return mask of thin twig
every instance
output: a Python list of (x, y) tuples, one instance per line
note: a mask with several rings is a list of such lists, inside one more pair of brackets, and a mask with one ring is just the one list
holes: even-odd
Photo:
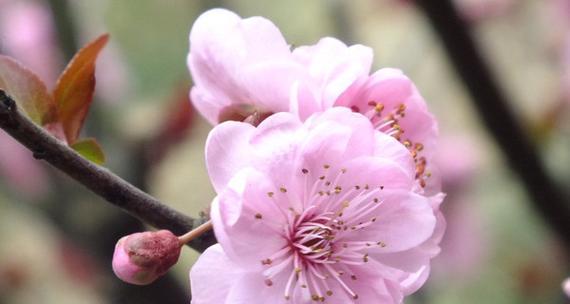
[[(112, 204), (119, 207), (133, 216), (148, 224), (161, 229), (167, 229), (178, 235), (186, 233), (201, 223), (163, 204), (155, 198), (135, 187), (106, 169), (95, 164), (85, 159), (62, 142), (56, 139), (34, 123), (19, 111), (14, 100), (0, 89), (0, 127), (19, 142), (32, 151), (35, 158), (44, 160), (56, 168), (60, 170)], [(189, 246), (201, 252), (216, 241), (212, 232), (205, 234), (189, 243)]]
[(546, 171), (534, 147), (510, 108), (507, 99), (494, 78), (487, 63), (479, 51), (466, 23), (459, 16), (450, 0), (416, 0), (416, 4), (423, 10), (442, 41), (446, 51), (456, 71), (462, 79), (482, 120), (502, 151), (510, 166), (520, 177), (526, 190), (532, 199), (533, 206), (543, 218), (546, 224), (552, 228), (570, 250), (570, 206), (565, 195)]
[(211, 220), (208, 220), (208, 221), (185, 234), (181, 236), (178, 237), (180, 244), (182, 245), (186, 244), (207, 232), (211, 231), (213, 229), (213, 225)]

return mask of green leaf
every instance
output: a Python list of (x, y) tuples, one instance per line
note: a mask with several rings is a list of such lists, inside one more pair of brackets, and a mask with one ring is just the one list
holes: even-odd
[(14, 98), (18, 105), (28, 116), (31, 120), (40, 125), (45, 125), (55, 121), (57, 112), (54, 100), (41, 79), (31, 71), (23, 66), (15, 60), (8, 56), (0, 55), (0, 88), (5, 91)]
[(58, 118), (62, 125), (67, 140), (69, 144), (73, 144), (77, 139), (83, 125), (92, 101), (95, 84), (95, 62), (101, 50), (107, 43), (109, 36), (106, 34), (99, 37), (78, 51), (59, 78), (54, 91), (54, 99), (57, 105), (58, 111)]
[(70, 147), (80, 154), (80, 155), (89, 160), (99, 165), (105, 164), (105, 156), (103, 151), (101, 147), (95, 139), (91, 138), (88, 138), (77, 141), (73, 144)]

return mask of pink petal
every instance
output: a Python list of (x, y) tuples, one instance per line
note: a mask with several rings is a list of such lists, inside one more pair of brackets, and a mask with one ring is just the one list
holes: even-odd
[(425, 102), (413, 84), (401, 71), (393, 69), (381, 69), (364, 81), (361, 79), (353, 84), (335, 103), (336, 106), (355, 107), (362, 113), (372, 110), (368, 103), (372, 101), (380, 103), (384, 106), (382, 117), (398, 108), (402, 104), (406, 105), (405, 116), (398, 121), (404, 132), (401, 139), (407, 139), (414, 143), (420, 143), (424, 145), (424, 153), (428, 153), (428, 158), (430, 157), (435, 144), (435, 139), (438, 133), (436, 121), (428, 111)]
[(192, 304), (216, 304), (225, 303), (231, 287), (238, 281), (246, 275), (246, 272), (229, 259), (219, 244), (208, 247), (205, 252), (201, 254), (199, 258), (190, 271), (190, 281), (192, 296)]
[(434, 231), (436, 224), (436, 218), (427, 198), (407, 191), (394, 190), (382, 192), (380, 196), (380, 205), (371, 216), (377, 216), (377, 222), (361, 232), (356, 236), (360, 239), (366, 240), (375, 239), (383, 242), (387, 245), (379, 251), (383, 253), (401, 252), (418, 246), (430, 238)]
[(206, 141), (206, 163), (211, 182), (217, 193), (221, 192), (236, 173), (251, 162), (251, 148), (249, 144), (250, 139), (256, 129), (251, 125), (244, 123), (230, 121), (221, 124), (217, 126), (210, 132)]
[(260, 17), (254, 17), (242, 20), (238, 15), (223, 9), (213, 9), (201, 15), (194, 24), (190, 36), (190, 51), (187, 62), (195, 84), (200, 89), (193, 100), (198, 110), (211, 122), (220, 122), (220, 112), (229, 105), (249, 105), (255, 110), (263, 112), (275, 112), (288, 110), (289, 101), (289, 91), (298, 74), (302, 74), (301, 66), (293, 61), (287, 43), (275, 25), (268, 20)]
[(275, 187), (270, 182), (267, 177), (251, 169), (243, 169), (230, 182), (227, 188), (214, 201), (211, 208), (211, 215), (217, 240), (223, 247), (227, 255), (238, 264), (243, 265), (251, 271), (262, 269), (262, 261), (270, 257), (281, 249), (287, 246), (287, 240), (281, 235), (284, 233), (283, 226), (287, 220), (283, 212), (274, 198), (269, 196), (268, 192), (275, 191)]
[(429, 277), (430, 273), (430, 268), (429, 264), (422, 267), (416, 272), (410, 275), (404, 280), (401, 283), (403, 290), (404, 295), (409, 295), (415, 292), (422, 286), (423, 286)]
[(415, 174), (415, 165), (408, 149), (407, 149), (393, 137), (380, 132), (375, 132), (374, 137), (375, 137), (374, 148), (374, 156), (389, 159), (398, 164), (402, 169), (402, 170), (411, 174)]
[(373, 54), (371, 48), (361, 45), (355, 45), (348, 47), (340, 41), (334, 38), (327, 37), (320, 40), (317, 44), (310, 46), (303, 46), (296, 48), (293, 52), (293, 57), (304, 66), (307, 67), (316, 91), (320, 92), (319, 99), (322, 100), (324, 108), (329, 108), (342, 92), (359, 77), (368, 75), (372, 62)]
[(296, 162), (299, 137), (304, 133), (303, 126), (299, 119), (290, 113), (283, 112), (272, 115), (263, 121), (257, 128), (256, 132), (250, 139), (249, 143), (251, 146), (250, 154), (253, 158), (252, 166), (267, 174), (277, 186), (283, 186), (294, 187), (293, 181), (293, 176), (297, 167)]
[(290, 99), (289, 111), (299, 117), (303, 121), (315, 113), (323, 111), (320, 99), (315, 96), (315, 93), (307, 83), (301, 82), (295, 82), (291, 88)]
[[(371, 155), (374, 148), (374, 139), (375, 133), (369, 121), (361, 115), (354, 113), (347, 109), (343, 108), (332, 108), (322, 113), (309, 118), (306, 123), (311, 131), (307, 141), (307, 145), (311, 145), (321, 150), (325, 149), (329, 149), (329, 147), (338, 146), (340, 155), (330, 156), (337, 162), (345, 160), (349, 160), (362, 155)], [(326, 162), (328, 152), (323, 151), (319, 157)], [(325, 139), (319, 139), (319, 137), (326, 137), (333, 136), (333, 138)], [(336, 135), (338, 143), (334, 143)], [(342, 143), (344, 139), (346, 142)]]
[(195, 107), (198, 111), (207, 121), (213, 125), (217, 124), (218, 122), (220, 111), (227, 106), (229, 106), (231, 102), (228, 98), (224, 97), (217, 97), (213, 96), (206, 90), (202, 87), (195, 86), (191, 88), (190, 95), (190, 99)]
[(272, 286), (267, 286), (265, 279), (260, 273), (256, 273), (250, 272), (238, 280), (236, 280), (229, 293), (225, 304), (274, 304), (303, 303), (305, 302), (300, 302), (298, 297), (293, 297), (292, 299), (286, 300), (283, 294), (287, 278), (283, 277), (272, 280)]
[[(342, 167), (346, 168), (346, 173), (342, 175), (338, 184), (363, 187), (367, 185), (371, 188), (377, 188), (381, 187), (386, 190), (393, 189), (398, 189), (411, 190), (413, 183), (413, 172), (406, 171), (396, 162), (391, 159), (371, 156), (362, 156), (344, 163)], [(379, 196), (384, 195), (381, 192)]]

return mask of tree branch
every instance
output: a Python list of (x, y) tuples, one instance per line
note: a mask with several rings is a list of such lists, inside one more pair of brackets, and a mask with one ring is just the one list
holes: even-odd
[[(148, 224), (161, 229), (167, 229), (178, 235), (188, 232), (202, 223), (183, 214), (163, 204), (155, 198), (140, 190), (106, 169), (95, 164), (83, 158), (79, 154), (35, 124), (18, 110), (16, 102), (2, 90), (0, 90), (0, 127), (23, 145), (33, 152), (35, 158), (44, 160), (82, 184), (96, 194), (102, 197), (112, 204), (122, 209), (131, 215)], [(212, 231), (189, 243), (189, 246), (199, 251), (203, 251), (216, 241)]]
[(564, 194), (547, 173), (535, 149), (511, 110), (504, 93), (499, 88), (493, 76), (487, 63), (483, 58), (465, 22), (459, 16), (450, 0), (416, 0), (417, 6), (421, 8), (431, 22), (433, 27), (441, 39), (454, 68), (463, 81), (481, 118), (502, 151), (510, 166), (520, 177), (535, 209), (566, 244), (566, 248), (570, 248), (570, 207)]

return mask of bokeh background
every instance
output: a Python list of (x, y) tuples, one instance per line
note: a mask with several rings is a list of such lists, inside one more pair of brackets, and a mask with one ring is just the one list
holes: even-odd
[[(559, 285), (570, 273), (569, 252), (549, 229), (548, 220), (538, 215), (517, 176), (511, 171), (482, 123), (427, 19), (409, 0), (308, 1), (220, 0), (146, 0), (130, 1), (0, 0), (0, 53), (13, 56), (41, 76), (50, 88), (76, 49), (102, 33), (109, 32), (112, 39), (98, 60), (96, 97), (84, 133), (99, 140), (107, 155), (106, 167), (170, 205), (194, 217), (203, 217), (214, 194), (205, 171), (203, 150), (205, 138), (211, 127), (194, 111), (187, 100), (191, 81), (185, 62), (191, 25), (200, 13), (212, 7), (227, 7), (244, 17), (261, 15), (275, 22), (291, 45), (315, 44), (323, 36), (335, 36), (349, 44), (360, 43), (374, 48), (374, 69), (397, 66), (414, 80), (440, 123), (441, 147), (438, 160), (444, 177), (444, 189), (448, 194), (444, 209), (449, 223), (442, 254), (435, 260), (432, 275), (425, 287), (405, 303), (568, 303)], [(145, 229), (143, 225), (106, 203), (64, 175), (33, 159), (30, 153), (0, 131), (0, 303), (189, 303), (188, 271), (198, 255), (186, 247), (177, 266), (165, 277), (148, 287), (130, 286), (113, 277), (110, 263), (115, 242), (120, 236)], [(551, 175), (567, 194), (570, 183), (570, 0), (454, 0), (456, 6), (473, 31), (478, 44), (509, 99), (511, 107), (535, 145)]]

